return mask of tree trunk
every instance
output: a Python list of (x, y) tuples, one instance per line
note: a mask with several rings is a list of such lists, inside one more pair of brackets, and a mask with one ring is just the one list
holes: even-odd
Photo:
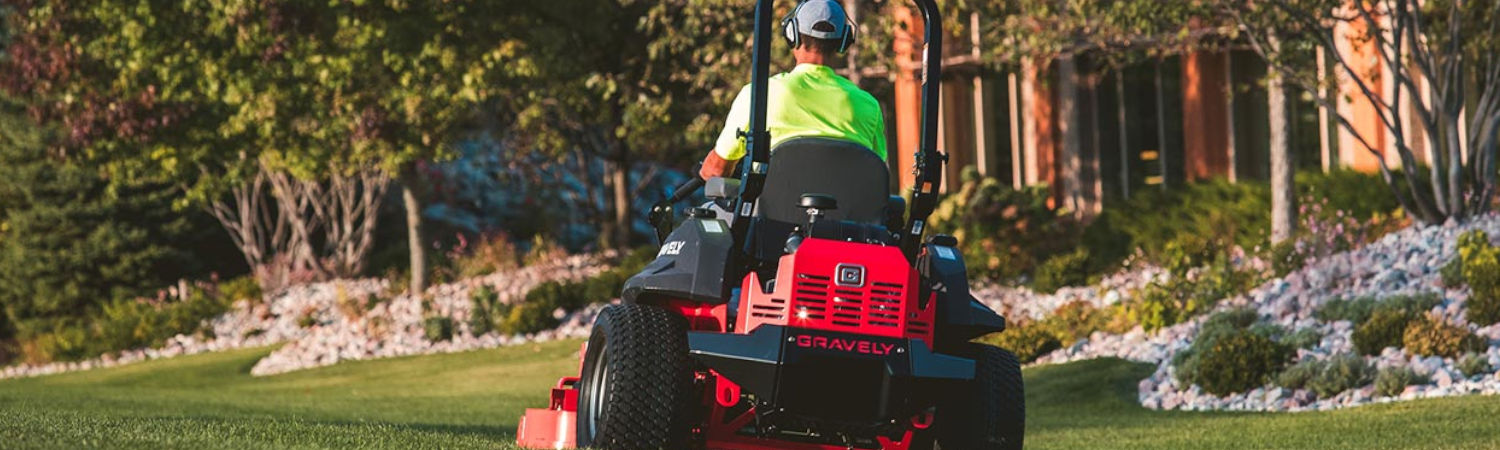
[(630, 166), (627, 152), (622, 150), (618, 161), (611, 165), (611, 188), (613, 192), (614, 213), (613, 224), (615, 235), (613, 240), (615, 248), (622, 250), (627, 250), (631, 247), (632, 226), (632, 213), (631, 209), (632, 191), (629, 179)]
[(402, 189), (403, 203), (405, 207), (410, 257), (410, 293), (415, 296), (420, 296), (425, 292), (426, 284), (427, 265), (425, 247), (425, 240), (423, 231), (422, 206), (418, 196), (417, 189), (420, 182), (419, 177), (414, 168), (409, 168), (403, 172), (402, 181)]
[[(1289, 137), (1290, 131), (1286, 105), (1287, 93), (1281, 77), (1273, 71), (1267, 85), (1267, 92), (1269, 115), (1272, 206), (1271, 243), (1278, 243), (1291, 238), (1296, 230), (1297, 210), (1294, 180), (1294, 160)], [(1280, 55), (1280, 40), (1272, 31), (1268, 36), (1267, 41), (1273, 53)]]

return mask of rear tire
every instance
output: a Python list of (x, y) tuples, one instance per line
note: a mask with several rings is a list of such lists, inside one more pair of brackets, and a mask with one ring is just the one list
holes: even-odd
[(605, 308), (597, 318), (587, 346), (578, 388), (579, 394), (576, 439), (578, 446), (608, 449), (650, 449), (687, 447), (691, 434), (693, 372), (689, 361), (686, 319), (664, 309), (638, 304), (621, 304)]
[(1013, 353), (996, 347), (983, 346), (976, 353), (976, 371), (974, 380), (939, 403), (935, 427), (938, 447), (944, 449), (977, 449), (1020, 450), (1023, 446), (1025, 417), (1024, 389), (1019, 360)]

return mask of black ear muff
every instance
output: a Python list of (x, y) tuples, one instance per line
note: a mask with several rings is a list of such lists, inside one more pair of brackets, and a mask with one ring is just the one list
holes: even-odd
[(856, 36), (857, 24), (851, 22), (847, 22), (845, 31), (842, 36), (840, 46), (838, 50), (838, 54), (844, 54), (848, 49), (854, 45), (857, 39)]
[(788, 43), (791, 49), (796, 49), (799, 43), (799, 34), (797, 30), (797, 25), (796, 14), (804, 2), (800, 0), (797, 4), (781, 21), (784, 37)]

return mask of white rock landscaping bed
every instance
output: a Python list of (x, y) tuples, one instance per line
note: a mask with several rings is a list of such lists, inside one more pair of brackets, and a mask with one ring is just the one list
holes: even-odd
[(1476, 329), (1465, 321), (1463, 313), (1468, 291), (1443, 289), (1438, 269), (1457, 255), (1456, 238), (1469, 229), (1484, 229), (1492, 236), (1500, 236), (1500, 214), (1492, 214), (1461, 224), (1450, 223), (1442, 226), (1411, 227), (1388, 235), (1364, 247), (1314, 261), (1280, 279), (1271, 280), (1245, 294), (1222, 302), (1214, 312), (1245, 306), (1254, 307), (1263, 321), (1280, 325), (1291, 331), (1311, 326), (1324, 337), (1314, 348), (1298, 350), (1297, 359), (1321, 360), (1354, 352), (1350, 337), (1355, 325), (1347, 321), (1322, 322), (1313, 317), (1316, 310), (1333, 298), (1379, 297), (1428, 292), (1438, 294), (1443, 300), (1429, 312), (1453, 323), (1470, 327), (1490, 344), (1486, 353), (1492, 372), (1465, 379), (1451, 358), (1413, 356), (1401, 349), (1388, 347), (1382, 355), (1365, 359), (1379, 368), (1404, 365), (1429, 378), (1429, 384), (1408, 386), (1402, 394), (1391, 398), (1375, 395), (1373, 386), (1366, 386), (1321, 399), (1306, 390), (1289, 390), (1270, 385), (1224, 398), (1206, 393), (1196, 386), (1181, 386), (1176, 379), (1171, 358), (1189, 347), (1206, 315), (1147, 334), (1138, 327), (1127, 334), (1094, 333), (1089, 338), (1040, 358), (1033, 364), (1047, 364), (1105, 357), (1115, 357), (1158, 365), (1155, 373), (1139, 383), (1138, 399), (1146, 408), (1168, 410), (1302, 411), (1335, 409), (1372, 403), (1459, 395), (1500, 393), (1500, 376), (1492, 371), (1500, 367), (1500, 324)]
[[(184, 335), (173, 336), (161, 348), (130, 350), (86, 361), (37, 365), (15, 365), (0, 370), (0, 379), (36, 376), (122, 365), (148, 360), (224, 350), (286, 343), (252, 367), (252, 375), (268, 375), (333, 364), (341, 361), (469, 350), (587, 335), (593, 319), (602, 305), (595, 305), (564, 316), (560, 328), (530, 335), (502, 336), (493, 332), (475, 337), (468, 329), (467, 321), (471, 306), (469, 292), (481, 285), (489, 285), (503, 304), (520, 300), (531, 288), (546, 281), (582, 279), (606, 270), (611, 254), (572, 256), (541, 265), (430, 287), (427, 292), (431, 314), (424, 313), (420, 298), (404, 294), (359, 310), (340, 307), (340, 299), (365, 299), (386, 291), (388, 281), (380, 279), (343, 280), (295, 286), (257, 303), (238, 301), (230, 311), (212, 320), (213, 339), (204, 340)], [(441, 342), (426, 341), (422, 321), (430, 314), (449, 316), (454, 320), (453, 339)], [(309, 327), (302, 326), (308, 316), (315, 322)], [(358, 317), (350, 317), (347, 311), (356, 311)]]

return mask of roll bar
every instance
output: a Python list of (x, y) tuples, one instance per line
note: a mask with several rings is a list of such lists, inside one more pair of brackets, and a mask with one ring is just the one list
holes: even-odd
[[(754, 203), (762, 192), (769, 164), (770, 138), (766, 125), (771, 37), (776, 33), (773, 6), (774, 0), (758, 0), (756, 4), (751, 79), (751, 103), (749, 129), (740, 131), (746, 141), (747, 157), (741, 165), (741, 191), (734, 204), (735, 219), (731, 228), (737, 250), (731, 252), (724, 274), (725, 291), (736, 287), (745, 274), (742, 263), (751, 253), (748, 237)], [(942, 49), (941, 14), (934, 0), (913, 0), (923, 17), (925, 33), (922, 72), (922, 101), (921, 140), (914, 159), (915, 184), (908, 221), (902, 231), (901, 246), (909, 261), (915, 264), (927, 218), (935, 207), (942, 179), (942, 168), (946, 158), (936, 149)]]

